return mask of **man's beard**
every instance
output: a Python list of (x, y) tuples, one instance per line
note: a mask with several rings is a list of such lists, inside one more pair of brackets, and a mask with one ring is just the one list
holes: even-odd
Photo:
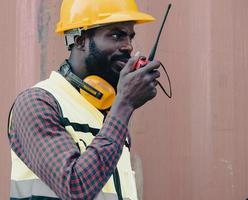
[(93, 39), (94, 38), (90, 38), (89, 47), (89, 54), (85, 61), (86, 63), (86, 68), (89, 74), (94, 75), (100, 76), (102, 78), (112, 85), (116, 90), (117, 86), (119, 78), (119, 73), (114, 72), (111, 67), (111, 59), (103, 52), (98, 49)]

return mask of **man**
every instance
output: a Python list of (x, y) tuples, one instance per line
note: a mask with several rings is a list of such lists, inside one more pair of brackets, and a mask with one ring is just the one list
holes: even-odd
[(57, 26), (57, 32), (65, 35), (66, 44), (71, 53), (69, 58), (60, 67), (58, 72), (52, 72), (50, 78), (21, 93), (17, 98), (11, 111), (9, 127), (9, 138), (12, 150), (11, 199), (102, 199), (137, 199), (135, 184), (131, 167), (129, 150), (130, 146), (130, 136), (127, 128), (130, 117), (135, 110), (156, 96), (156, 80), (160, 75), (157, 70), (161, 64), (157, 61), (151, 62), (142, 68), (135, 70), (135, 65), (140, 58), (139, 54), (131, 58), (131, 53), (133, 49), (131, 42), (135, 35), (134, 24), (139, 23), (153, 21), (153, 17), (138, 11), (135, 0), (64, 0), (61, 9), (61, 19)]

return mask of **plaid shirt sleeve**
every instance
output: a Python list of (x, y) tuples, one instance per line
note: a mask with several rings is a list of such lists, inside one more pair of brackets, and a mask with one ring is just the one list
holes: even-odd
[(81, 155), (77, 146), (71, 137), (60, 123), (58, 106), (53, 96), (46, 91), (38, 88), (31, 88), (19, 95), (12, 110), (12, 117), (11, 126), (9, 134), (10, 145), (13, 150), (36, 175), (42, 180), (62, 199), (93, 199), (103, 187), (110, 177), (114, 170), (121, 155), (126, 138), (129, 134), (126, 126), (114, 116), (108, 115), (104, 124), (98, 135), (94, 139), (85, 152)]

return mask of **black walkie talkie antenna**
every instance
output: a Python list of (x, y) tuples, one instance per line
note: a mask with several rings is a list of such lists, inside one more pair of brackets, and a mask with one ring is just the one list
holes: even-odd
[(154, 59), (156, 52), (158, 44), (160, 37), (161, 34), (166, 20), (171, 7), (171, 4), (169, 4), (163, 20), (160, 30), (157, 36), (156, 41), (150, 53), (148, 60), (151, 61)]
[[(161, 34), (166, 20), (171, 7), (171, 4), (169, 4), (163, 20), (161, 27), (157, 36), (156, 41), (150, 53), (148, 60), (151, 61), (154, 59), (156, 52), (160, 37)], [(161, 62), (161, 65), (168, 79), (169, 86), (170, 90), (169, 95), (167, 92), (160, 82), (158, 80), (157, 82), (165, 94), (170, 98), (172, 97), (172, 95), (171, 82), (168, 74), (163, 64)]]

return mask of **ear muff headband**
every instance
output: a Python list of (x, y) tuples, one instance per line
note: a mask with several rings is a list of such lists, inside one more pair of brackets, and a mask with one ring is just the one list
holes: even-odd
[(105, 110), (111, 107), (116, 95), (114, 88), (106, 81), (100, 77), (92, 75), (87, 77), (83, 80), (81, 79), (72, 72), (70, 63), (69, 63), (67, 59), (60, 67), (59, 72), (62, 75), (75, 87), (80, 90), (80, 94), (85, 98), (94, 106), (98, 109), (101, 110)]

